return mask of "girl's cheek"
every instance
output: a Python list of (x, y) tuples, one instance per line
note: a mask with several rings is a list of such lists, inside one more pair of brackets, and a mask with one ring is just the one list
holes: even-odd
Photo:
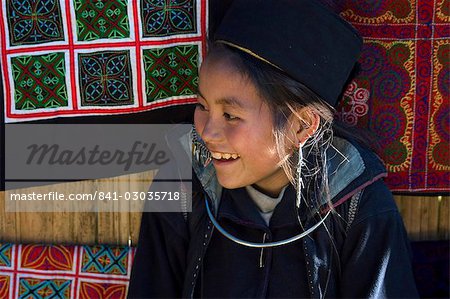
[(202, 111), (197, 107), (195, 110), (194, 115), (194, 125), (196, 130), (200, 135), (203, 131), (203, 129), (206, 121), (206, 117)]

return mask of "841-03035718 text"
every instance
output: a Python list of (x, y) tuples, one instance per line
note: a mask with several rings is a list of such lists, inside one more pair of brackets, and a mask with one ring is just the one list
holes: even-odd
[(136, 201), (139, 200), (162, 201), (175, 201), (180, 199), (180, 192), (170, 191), (150, 191), (146, 192), (130, 191), (125, 192), (109, 191), (106, 192), (102, 191), (96, 191), (93, 193), (74, 193), (66, 194), (59, 192), (53, 192), (42, 193), (30, 192), (32, 193), (9, 193), (10, 201), (19, 200), (56, 201), (72, 201), (89, 200), (93, 201), (98, 200), (102, 201), (115, 200), (125, 200), (129, 201), (132, 200)]
[(153, 200), (157, 201), (161, 200), (162, 201), (167, 200), (171, 201), (172, 200), (179, 200), (180, 196), (180, 192), (174, 192), (158, 191), (152, 192), (151, 190), (147, 192), (125, 192), (122, 194), (118, 192), (99, 192), (99, 200), (117, 200), (121, 199), (130, 200)]

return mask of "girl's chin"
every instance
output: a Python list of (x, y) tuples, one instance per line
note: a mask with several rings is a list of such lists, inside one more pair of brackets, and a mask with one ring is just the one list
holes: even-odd
[(219, 184), (223, 187), (227, 189), (235, 189), (246, 186), (244, 184), (234, 180), (230, 180), (230, 179), (229, 175), (228, 177), (217, 175), (217, 177)]

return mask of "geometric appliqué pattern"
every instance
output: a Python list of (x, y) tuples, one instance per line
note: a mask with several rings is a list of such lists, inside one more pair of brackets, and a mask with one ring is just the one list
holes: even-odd
[(110, 39), (115, 39), (128, 38), (130, 35), (130, 28), (127, 10), (127, 0), (117, 0), (113, 1), (101, 0), (95, 1), (75, 0), (74, 5), (76, 17), (77, 35), (79, 41), (86, 41), (95, 40), (103, 38)]
[(81, 281), (80, 286), (80, 299), (104, 298), (126, 298), (126, 290), (127, 288), (125, 284), (119, 285), (121, 284), (97, 283)]
[[(196, 60), (201, 59), (206, 52), (206, 38), (208, 30), (207, 0), (4, 0), (0, 6), (0, 51), (2, 59), (0, 63), (1, 88), (4, 92), (4, 109), (0, 116), (7, 123), (91, 115), (102, 115), (109, 116), (143, 112), (176, 105), (195, 104), (196, 79), (191, 80), (199, 71), (190, 69), (192, 65), (199, 65), (199, 61), (181, 61), (174, 63), (180, 73), (174, 75), (164, 62), (160, 66), (170, 73), (148, 73), (148, 68), (156, 67), (148, 60), (144, 63), (144, 50), (166, 48), (182, 45), (196, 45)], [(153, 89), (161, 82), (148, 82), (153, 76), (162, 81), (166, 75), (170, 77), (160, 94)], [(181, 46), (175, 53), (179, 58), (183, 55)]]
[(182, 34), (197, 33), (196, 10), (196, 0), (140, 0), (141, 5), (142, 31), (144, 37), (155, 37)]
[(23, 277), (19, 281), (19, 289), (18, 298), (69, 298), (72, 280), (60, 279), (43, 279)]
[(99, 273), (121, 275), (126, 275), (127, 273), (128, 257), (129, 247), (117, 247), (113, 248), (106, 246), (84, 246), (83, 248), (82, 267), (81, 271), (88, 273)]
[(44, 108), (50, 109), (68, 106), (68, 99), (66, 83), (66, 79), (65, 60), (64, 53), (57, 52), (55, 53), (40, 55), (27, 55), (12, 57), (11, 60), (14, 85), (14, 100), (16, 110), (32, 110)]
[(17, 45), (38, 44), (64, 40), (64, 36), (61, 12), (61, 8), (58, 0), (30, 0), (26, 1), (20, 0), (7, 0), (6, 3), (10, 40), (10, 45), (13, 46)]
[(0, 275), (0, 298), (10, 298), (10, 296), (9, 294), (11, 290), (10, 289), (11, 276), (7, 275)]
[(123, 51), (106, 51), (91, 53), (80, 53), (78, 57), (80, 71), (79, 72), (81, 102), (81, 106), (116, 106), (133, 104), (133, 90), (130, 57), (130, 53), (127, 49)]
[(26, 245), (22, 246), (21, 268), (25, 269), (42, 270), (72, 271), (73, 262), (73, 248), (61, 245), (37, 245), (33, 244), (31, 245)]
[(177, 46), (166, 48), (161, 48), (147, 49), (143, 51), (144, 58), (145, 80), (146, 93), (148, 102), (156, 101), (174, 96), (195, 95), (198, 84), (198, 70), (199, 50), (197, 45), (188, 45), (186, 46)]
[(5, 267), (11, 267), (12, 249), (12, 244), (7, 243), (3, 244), (0, 243), (0, 266)]
[(29, 244), (25, 245), (5, 243), (0, 245), (0, 256), (2, 261), (0, 265), (0, 298), (25, 298), (30, 299), (53, 298), (67, 299), (72, 298), (126, 298), (126, 292), (130, 277), (130, 271), (136, 249), (124, 246), (84, 246), (50, 245)]

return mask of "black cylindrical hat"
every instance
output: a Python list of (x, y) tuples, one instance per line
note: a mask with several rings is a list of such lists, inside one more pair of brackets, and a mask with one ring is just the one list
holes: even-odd
[(241, 50), (277, 68), (308, 87), (334, 107), (359, 55), (362, 45), (362, 39), (350, 24), (314, 0), (234, 0), (217, 30), (214, 37), (215, 41), (224, 43), (230, 46)]

